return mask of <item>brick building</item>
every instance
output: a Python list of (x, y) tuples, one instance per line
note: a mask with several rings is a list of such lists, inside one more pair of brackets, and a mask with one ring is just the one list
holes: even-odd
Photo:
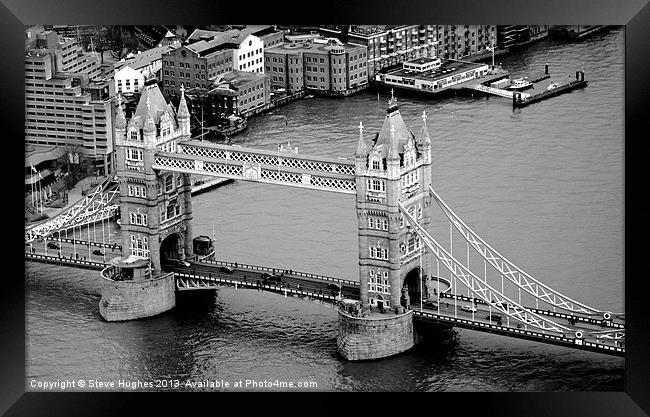
[(489, 53), (486, 48), (497, 44), (497, 27), (493, 25), (440, 25), (437, 28), (437, 37), (439, 45), (437, 49), (437, 54), (440, 58), (451, 59), (461, 59)]
[(299, 42), (287, 43), (270, 48), (265, 53), (265, 70), (270, 80), (271, 88), (275, 90), (284, 89), (290, 92), (294, 92), (306, 89), (320, 92), (343, 93), (351, 89), (367, 84), (368, 77), (367, 58), (367, 49), (363, 46), (351, 44), (346, 44), (335, 38), (320, 38)]
[(339, 38), (343, 41), (367, 47), (368, 79), (373, 78), (375, 73), (382, 69), (395, 66), (407, 60), (422, 57), (435, 57), (435, 48), (437, 44), (437, 33), (435, 25), (401, 25), (397, 26), (381, 25), (353, 25), (351, 26), (324, 26), (319, 29), (322, 34)]

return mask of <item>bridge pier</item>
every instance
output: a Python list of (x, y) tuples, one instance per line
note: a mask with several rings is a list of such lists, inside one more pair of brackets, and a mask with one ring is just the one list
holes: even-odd
[(155, 276), (132, 276), (124, 278), (120, 274), (127, 274), (112, 265), (101, 272), (101, 299), (99, 303), (99, 313), (107, 321), (125, 321), (151, 317), (168, 311), (176, 306), (176, 285), (173, 273)]
[(387, 312), (383, 314), (374, 312), (365, 317), (355, 317), (339, 309), (338, 317), (339, 323), (339, 335), (337, 339), (338, 352), (347, 360), (356, 361), (378, 359), (396, 355), (414, 347), (413, 316), (413, 311), (410, 310), (401, 314)]

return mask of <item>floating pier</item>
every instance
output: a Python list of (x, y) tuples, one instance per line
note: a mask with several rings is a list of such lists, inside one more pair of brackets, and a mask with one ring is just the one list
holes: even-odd
[(549, 89), (533, 95), (527, 94), (525, 96), (519, 92), (514, 92), (512, 99), (513, 107), (523, 107), (528, 105), (545, 99), (554, 96), (579, 88), (583, 88), (587, 85), (587, 81), (584, 80), (584, 71), (576, 71), (576, 80), (565, 83), (558, 83), (556, 87)]
[[(550, 97), (555, 96), (574, 89), (586, 86), (587, 82), (584, 78), (584, 71), (576, 71), (576, 77), (575, 81), (559, 83), (553, 83), (543, 91), (536, 93), (530, 93), (502, 88), (495, 86), (490, 86), (485, 82), (468, 85), (464, 82), (462, 88), (466, 90), (475, 91), (511, 99), (514, 107), (523, 107)], [(550, 78), (548, 68), (548, 64), (545, 64), (543, 73), (525, 79), (533, 84)]]

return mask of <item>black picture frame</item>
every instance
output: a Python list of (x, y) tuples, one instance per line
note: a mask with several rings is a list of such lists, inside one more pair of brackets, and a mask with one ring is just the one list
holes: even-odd
[(22, 222), (14, 221), (25, 213), (19, 180), (2, 182), (6, 198), (0, 210), (6, 220), (3, 248), (2, 297), (0, 304), (0, 368), (2, 372), (0, 390), (0, 411), (9, 416), (96, 415), (133, 415), (134, 406), (151, 414), (172, 411), (174, 405), (191, 408), (203, 403), (213, 413), (224, 409), (224, 402), (236, 404), (240, 413), (255, 405), (265, 410), (277, 407), (285, 409), (310, 407), (347, 414), (342, 405), (360, 408), (359, 413), (374, 413), (387, 400), (403, 412), (414, 411), (419, 403), (432, 412), (440, 405), (452, 405), (454, 415), (534, 416), (607, 417), (646, 416), (650, 414), (650, 329), (645, 304), (648, 293), (645, 254), (650, 206), (645, 200), (647, 184), (645, 143), (647, 134), (650, 85), (648, 81), (650, 30), (650, 7), (647, 0), (563, 0), (514, 2), (507, 0), (483, 1), (414, 1), (395, 3), (391, 0), (337, 1), (325, 3), (308, 3), (292, 0), (275, 3), (245, 3), (216, 1), (186, 2), (175, 0), (116, 1), (66, 0), (47, 2), (40, 0), (3, 0), (0, 11), (2, 37), (3, 125), (5, 156), (2, 166), (5, 178), (23, 170), (24, 104), (24, 26), (30, 24), (134, 24), (239, 22), (250, 23), (356, 23), (409, 23), (432, 22), (443, 24), (609, 24), (626, 26), (625, 111), (625, 301), (628, 331), (625, 364), (625, 388), (623, 392), (494, 393), (442, 393), (429, 397), (394, 400), (358, 396), (332, 399), (272, 394), (259, 401), (253, 401), (239, 394), (214, 396), (164, 395), (160, 393), (25, 393), (25, 293), (19, 239), (23, 235)]

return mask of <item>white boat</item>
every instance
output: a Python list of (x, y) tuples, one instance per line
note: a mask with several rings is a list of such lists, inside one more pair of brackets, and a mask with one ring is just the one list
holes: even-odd
[(517, 90), (519, 91), (527, 89), (533, 87), (533, 83), (529, 81), (524, 78), (520, 78), (516, 79), (513, 79), (511, 83), (507, 88), (511, 90)]
[(548, 91), (552, 90), (558, 87), (559, 87), (559, 83), (555, 82), (554, 82), (550, 84), (547, 88)]

